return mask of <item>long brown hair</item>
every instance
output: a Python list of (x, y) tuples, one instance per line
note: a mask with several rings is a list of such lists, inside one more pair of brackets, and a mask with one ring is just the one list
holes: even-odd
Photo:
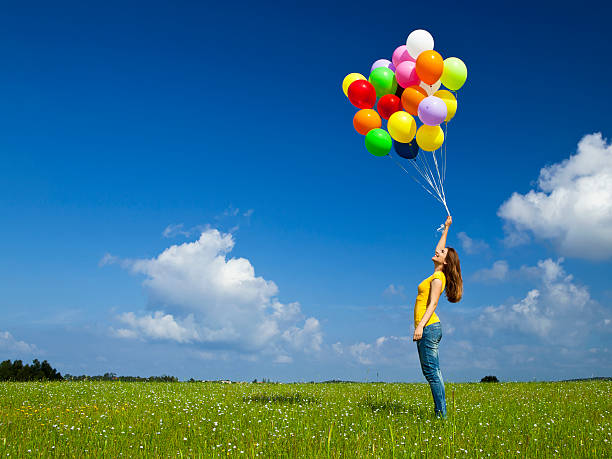
[(458, 255), (455, 249), (451, 247), (447, 247), (447, 253), (444, 265), (443, 266), (443, 270), (446, 280), (446, 286), (445, 290), (448, 301), (452, 303), (460, 302), (463, 294), (463, 287), (460, 264)]

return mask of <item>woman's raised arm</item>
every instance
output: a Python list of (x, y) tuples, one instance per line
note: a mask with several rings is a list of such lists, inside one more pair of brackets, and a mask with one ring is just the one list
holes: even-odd
[(440, 251), (444, 249), (445, 248), (447, 235), (449, 228), (452, 223), (452, 218), (449, 214), (445, 223), (445, 226), (440, 239), (436, 247), (436, 251)]

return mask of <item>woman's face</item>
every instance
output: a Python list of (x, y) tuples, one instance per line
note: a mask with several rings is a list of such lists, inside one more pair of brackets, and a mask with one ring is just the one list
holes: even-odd
[(432, 258), (432, 261), (434, 261), (434, 263), (444, 264), (448, 253), (448, 250), (449, 249), (445, 248), (441, 250), (440, 251), (436, 250), (435, 254)]

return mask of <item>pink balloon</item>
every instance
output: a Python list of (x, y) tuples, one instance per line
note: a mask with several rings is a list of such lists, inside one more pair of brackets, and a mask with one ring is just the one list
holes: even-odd
[(401, 87), (406, 88), (410, 86), (416, 85), (420, 85), (420, 80), (416, 72), (416, 66), (415, 62), (411, 61), (404, 61), (397, 66), (395, 74), (397, 82)]
[(393, 52), (392, 59), (392, 63), (396, 68), (401, 62), (408, 61), (416, 61), (408, 52), (406, 45), (401, 45)]

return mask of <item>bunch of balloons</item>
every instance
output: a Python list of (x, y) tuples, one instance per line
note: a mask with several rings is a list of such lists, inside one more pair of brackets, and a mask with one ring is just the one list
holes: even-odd
[[(461, 88), (467, 79), (467, 68), (461, 59), (454, 57), (443, 58), (434, 48), (434, 40), (429, 32), (419, 29), (409, 34), (405, 45), (398, 46), (393, 53), (391, 60), (385, 59), (376, 60), (373, 64), (368, 78), (359, 73), (350, 73), (344, 79), (342, 85), (345, 94), (353, 105), (360, 109), (354, 116), (353, 125), (357, 132), (365, 136), (365, 144), (368, 151), (376, 156), (386, 156), (393, 147), (401, 157), (413, 159), (417, 156), (419, 147), (423, 150), (433, 152), (442, 146), (445, 135), (439, 124), (452, 120), (457, 110), (457, 100), (452, 92)], [(382, 128), (382, 119), (387, 120), (387, 130)], [(418, 128), (415, 116), (423, 123)], [(440, 89), (442, 85), (448, 89)], [(416, 145), (412, 142), (416, 138)]]

